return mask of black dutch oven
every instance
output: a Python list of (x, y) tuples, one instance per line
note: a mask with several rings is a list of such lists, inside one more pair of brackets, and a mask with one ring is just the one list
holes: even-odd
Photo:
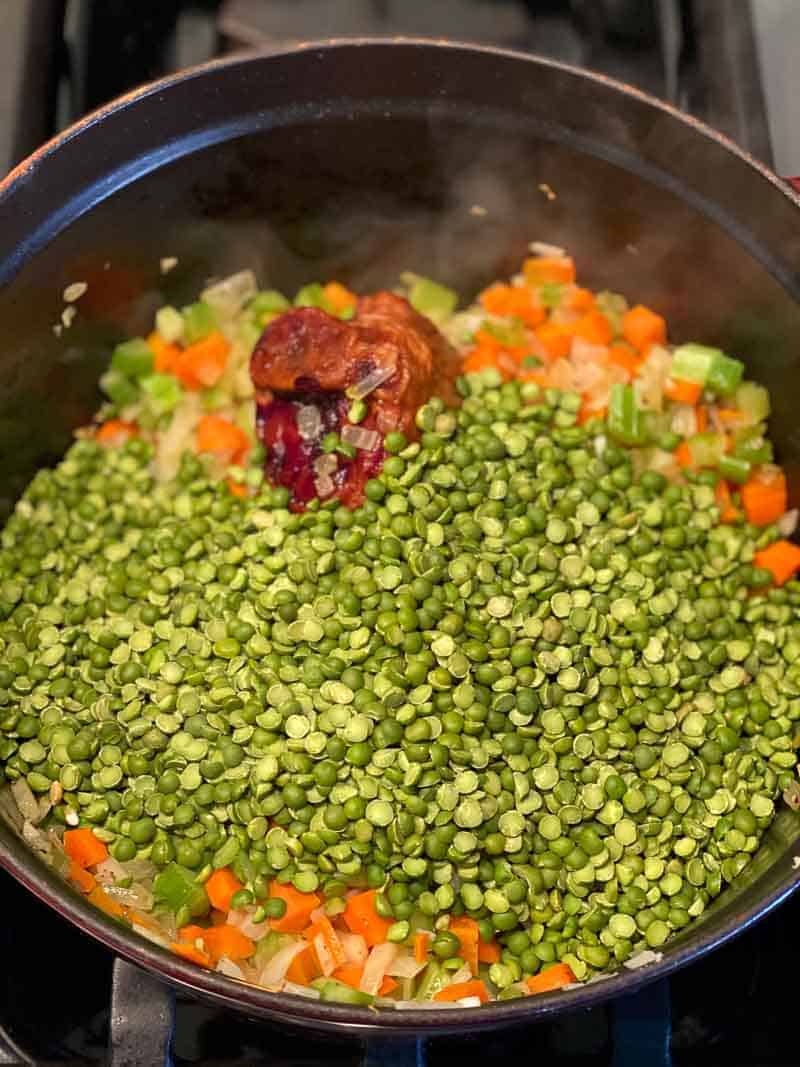
[[(89, 420), (97, 402), (96, 384), (112, 342), (144, 331), (158, 305), (188, 302), (208, 279), (250, 266), (262, 282), (290, 291), (311, 280), (335, 277), (360, 290), (392, 285), (404, 269), (419, 269), (469, 295), (492, 279), (513, 272), (533, 238), (570, 248), (587, 285), (624, 291), (666, 314), (674, 340), (700, 338), (736, 353), (773, 395), (772, 432), (797, 497), (800, 483), (800, 201), (780, 180), (714, 131), (629, 87), (544, 59), (488, 48), (400, 39), (328, 42), (209, 64), (146, 87), (91, 115), (27, 159), (0, 186), (0, 508), (8, 509), (37, 468), (58, 458), (75, 427)], [(339, 1032), (405, 1035), (484, 1028), (533, 1021), (630, 993), (704, 955), (774, 909), (797, 886), (800, 816), (781, 811), (755, 859), (700, 920), (669, 943), (658, 962), (575, 988), (474, 1009), (373, 1011), (272, 993), (205, 971), (145, 941), (85, 903), (5, 827), (0, 827), (0, 864), (69, 921), (116, 952), (184, 990), (254, 1016)], [(90, 285), (75, 322), (57, 338), (64, 287), (77, 280)], [(161, 257), (177, 257), (175, 270), (162, 273)]]

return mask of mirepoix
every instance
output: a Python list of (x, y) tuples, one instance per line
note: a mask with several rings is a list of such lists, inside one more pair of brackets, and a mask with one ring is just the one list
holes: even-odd
[[(120, 344), (102, 381), (109, 402), (53, 470), (40, 470), (17, 505), (0, 539), (0, 755), (4, 816), (93, 903), (160, 945), (244, 981), (339, 1002), (405, 1007), (427, 1000), (464, 1006), (548, 991), (615, 968), (688, 926), (751, 861), (784, 793), (795, 804), (800, 697), (800, 551), (790, 540), (796, 522), (765, 429), (770, 399), (728, 354), (696, 344), (668, 346), (665, 321), (653, 311), (578, 287), (570, 257), (540, 248), (511, 283), (496, 283), (460, 313), (452, 292), (417, 275), (406, 278), (405, 296), (357, 298), (337, 282), (301, 289), (301, 314), (277, 291), (258, 291), (247, 271), (213, 287), (185, 310), (161, 309), (153, 335)], [(431, 351), (464, 361), (448, 403), (431, 387), (398, 429), (378, 422), (375, 394), (396, 398), (391, 376), (421, 336)], [(395, 348), (323, 381), (326, 337), (361, 361), (371, 342), (358, 317), (377, 302), (406, 325), (385, 327)], [(288, 379), (275, 371), (302, 318), (313, 337)], [(279, 448), (291, 438), (304, 442), (298, 493)], [(249, 359), (257, 341), (262, 410), (258, 442)], [(352, 473), (368, 471), (354, 495), (343, 491)], [(269, 426), (269, 404), (280, 408), (281, 430)]]

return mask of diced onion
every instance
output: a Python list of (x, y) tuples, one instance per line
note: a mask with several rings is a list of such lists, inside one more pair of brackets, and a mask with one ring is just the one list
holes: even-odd
[(164, 947), (169, 946), (169, 938), (163, 937), (157, 932), (149, 928), (133, 923), (132, 926), (133, 931), (157, 945)]
[(413, 978), (428, 965), (426, 960), (419, 964), (414, 958), (414, 956), (408, 953), (404, 953), (398, 955), (394, 961), (388, 966), (386, 973), (391, 977), (408, 978)]
[(95, 879), (105, 885), (113, 885), (117, 882), (123, 881), (129, 877), (129, 873), (121, 863), (110, 856), (97, 865), (94, 871)]
[(266, 935), (269, 931), (269, 925), (267, 921), (259, 923), (253, 921), (252, 916), (256, 908), (248, 909), (233, 909), (228, 914), (228, 923), (238, 928), (246, 936), (255, 941)]
[(672, 418), (671, 425), (671, 431), (681, 437), (689, 437), (694, 436), (697, 432), (697, 421), (695, 409), (688, 405), (676, 405)]
[(603, 434), (599, 434), (594, 441), (594, 447), (595, 455), (599, 458), (601, 458), (607, 448), (608, 442), (606, 436)]
[(452, 977), (449, 984), (456, 984), (468, 981), (472, 978), (472, 972), (469, 966), (465, 964), (465, 965), (455, 972)]
[(337, 965), (330, 948), (326, 942), (325, 937), (321, 934), (317, 934), (312, 941), (313, 947), (321, 969), (325, 977), (329, 977), (334, 971)]
[(631, 970), (635, 970), (648, 965), (659, 962), (663, 957), (662, 953), (646, 949), (639, 952), (623, 963), (624, 967)]
[(242, 309), (257, 293), (257, 283), (254, 273), (250, 270), (243, 270), (232, 275), (227, 278), (208, 287), (201, 293), (201, 299), (205, 301), (223, 317), (232, 318), (239, 314)]
[(307, 948), (307, 942), (299, 940), (280, 949), (267, 963), (260, 975), (259, 984), (266, 986), (277, 986), (282, 983), (289, 967), (296, 956)]
[(380, 445), (381, 437), (377, 431), (366, 429), (356, 425), (346, 424), (341, 431), (341, 439), (346, 443), (351, 445), (357, 449), (368, 451), (372, 451)]
[(296, 422), (298, 431), (301, 437), (305, 440), (312, 440), (317, 438), (321, 432), (322, 424), (321, 416), (317, 405), (301, 405), (297, 407)]
[(377, 994), (389, 967), (399, 952), (399, 946), (389, 941), (374, 947), (365, 965), (360, 984), (360, 990), (372, 995)]
[(346, 395), (349, 399), (356, 400), (363, 399), (380, 386), (389, 380), (395, 374), (395, 367), (388, 367), (379, 367), (373, 370), (362, 379), (350, 386), (345, 391)]
[(218, 962), (216, 967), (216, 971), (232, 978), (240, 980), (244, 980), (244, 973), (238, 965), (228, 958), (223, 956)]
[(800, 783), (796, 781), (792, 781), (784, 790), (782, 795), (785, 802), (791, 809), (796, 811), (800, 810)]
[(777, 530), (783, 537), (787, 538), (791, 536), (797, 528), (798, 522), (798, 509), (791, 509), (784, 514), (776, 523)]
[(282, 989), (283, 992), (312, 999), (319, 999), (320, 995), (318, 990), (290, 982), (284, 982)]
[(138, 883), (134, 883), (129, 888), (113, 884), (106, 885), (106, 892), (121, 903), (144, 911), (149, 911), (153, 908), (154, 898), (152, 892)]
[(472, 1008), (481, 1006), (482, 1002), (480, 998), (476, 996), (467, 996), (469, 997), (460, 998), (457, 1002), (459, 1006)]
[(334, 491), (335, 487), (333, 480), (327, 475), (320, 475), (315, 480), (315, 488), (319, 497), (321, 498), (329, 495)]
[(355, 963), (361, 965), (365, 963), (368, 957), (368, 948), (365, 940), (362, 935), (346, 932), (339, 932), (339, 939), (348, 962)]
[(330, 476), (338, 467), (338, 460), (336, 455), (326, 453), (319, 456), (315, 459), (313, 467), (315, 475), (320, 476)]
[(533, 255), (542, 257), (565, 258), (567, 254), (565, 249), (555, 245), (539, 241), (534, 241), (529, 244), (528, 248)]

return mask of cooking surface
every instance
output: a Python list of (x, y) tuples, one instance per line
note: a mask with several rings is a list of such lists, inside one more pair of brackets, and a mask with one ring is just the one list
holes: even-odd
[[(0, 91), (0, 169), (32, 148), (50, 131), (133, 84), (218, 52), (250, 45), (279, 45), (294, 38), (333, 34), (418, 34), (453, 37), (532, 50), (620, 77), (708, 119), (763, 159), (794, 170), (788, 127), (775, 86), (787, 72), (772, 59), (765, 90), (758, 75), (757, 57), (774, 56), (781, 23), (758, 18), (753, 34), (747, 0), (549, 0), (437, 0), (436, 5), (384, 0), (228, 0), (224, 3), (164, 4), (162, 0), (71, 4), (69, 73), (60, 43), (41, 34), (41, 13), (58, 11), (58, 2), (6, 0), (15, 13), (4, 25), (8, 62), (0, 62), (6, 87)], [(800, 902), (797, 897), (751, 931), (638, 999), (550, 1024), (470, 1037), (433, 1039), (423, 1048), (395, 1046), (393, 1062), (444, 1065), (537, 1060), (572, 1067), (665, 1067), (664, 1038), (670, 1032), (673, 1067), (787, 1067), (798, 1062), (793, 1011)], [(7, 919), (0, 927), (4, 962), (0, 1006), (0, 1028), (25, 1056), (21, 1061), (0, 1046), (0, 1063), (106, 1064), (113, 960), (107, 952), (56, 916), (0, 871), (0, 893)], [(175, 1013), (174, 1065), (354, 1065), (364, 1061), (360, 1043), (310, 1036), (254, 1022), (178, 997)], [(15, 61), (30, 38), (34, 5), (37, 13), (40, 83)], [(146, 1021), (159, 1000), (140, 993), (130, 1010)], [(124, 42), (124, 62), (107, 46), (111, 35)]]

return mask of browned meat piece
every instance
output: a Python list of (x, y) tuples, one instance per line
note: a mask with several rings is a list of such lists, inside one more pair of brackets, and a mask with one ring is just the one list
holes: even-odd
[[(417, 313), (406, 300), (385, 291), (359, 299), (354, 318), (347, 323), (315, 308), (301, 308), (284, 313), (266, 328), (251, 357), (251, 375), (257, 392), (259, 436), (269, 451), (265, 471), (272, 482), (291, 489), (295, 506), (301, 507), (313, 497), (336, 497), (352, 508), (363, 502), (365, 481), (379, 473), (384, 457), (381, 438), (392, 430), (402, 430), (410, 440), (418, 436), (414, 419), (417, 409), (436, 393), (450, 404), (459, 401), (453, 384), (462, 364), (459, 356), (429, 320)], [(346, 418), (352, 398), (371, 386), (364, 399), (369, 411), (358, 427), (366, 433), (355, 458), (322, 453), (322, 439), (331, 432), (353, 434)]]

